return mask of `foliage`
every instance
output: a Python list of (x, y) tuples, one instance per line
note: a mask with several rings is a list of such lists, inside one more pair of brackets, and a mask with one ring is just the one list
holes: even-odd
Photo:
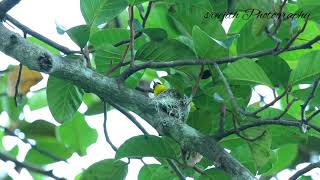
[[(299, 18), (289, 19), (281, 23), (276, 35), (267, 35), (277, 27), (272, 20), (253, 17), (246, 19), (240, 17), (233, 20), (227, 32), (223, 28), (221, 20), (204, 17), (207, 12), (226, 12), (232, 7), (223, 1), (209, 0), (158, 0), (154, 1), (142, 0), (80, 0), (81, 11), (86, 24), (73, 27), (65, 32), (79, 47), (82, 51), (89, 51), (92, 68), (99, 73), (114, 77), (118, 77), (129, 70), (130, 61), (133, 54), (136, 65), (151, 62), (175, 64), (181, 60), (193, 60), (194, 65), (200, 60), (217, 62), (224, 76), (222, 77), (212, 63), (201, 66), (174, 65), (158, 68), (147, 68), (134, 72), (126, 81), (126, 87), (133, 89), (148, 89), (153, 80), (159, 81), (180, 93), (190, 96), (196, 86), (197, 90), (192, 99), (198, 109), (194, 112), (190, 112), (187, 123), (198, 131), (216, 138), (223, 147), (231, 151), (230, 154), (234, 157), (253, 173), (268, 178), (287, 168), (293, 168), (300, 163), (309, 161), (314, 152), (319, 156), (319, 149), (308, 143), (310, 139), (319, 143), (320, 133), (314, 128), (300, 131), (300, 126), (272, 123), (239, 130), (233, 128), (266, 120), (285, 120), (295, 122), (301, 121), (301, 114), (313, 118), (307, 122), (314, 127), (320, 127), (319, 105), (320, 101), (320, 94), (317, 80), (320, 75), (320, 46), (319, 42), (312, 45), (312, 49), (294, 49), (287, 51), (290, 47), (311, 41), (320, 31), (320, 17), (319, 12), (320, 0), (308, 0), (289, 1), (283, 10), (287, 13), (301, 10), (312, 13), (304, 32), (298, 33), (304, 24), (304, 19)], [(84, 90), (67, 81), (50, 76), (46, 88), (39, 91), (29, 91), (31, 87), (43, 78), (39, 73), (31, 74), (23, 71), (20, 86), (21, 98), (16, 108), (14, 98), (18, 67), (13, 67), (13, 72), (0, 73), (0, 112), (7, 112), (9, 118), (8, 129), (20, 129), (26, 137), (34, 140), (37, 147), (65, 161), (74, 153), (84, 156), (88, 147), (96, 142), (98, 137), (97, 130), (89, 126), (86, 120), (86, 116), (104, 113), (104, 107), (99, 97)], [(79, 175), (81, 179), (126, 179), (129, 164), (119, 159), (124, 158), (133, 158), (154, 157), (162, 164), (145, 164), (140, 171), (138, 179), (178, 179), (166, 160), (170, 159), (176, 161), (183, 174), (196, 179), (230, 179), (229, 175), (218, 168), (212, 168), (213, 163), (204, 158), (197, 166), (205, 171), (201, 174), (193, 169), (182, 165), (183, 159), (179, 145), (167, 136), (142, 135), (130, 138), (121, 145), (113, 159), (106, 159), (93, 164)], [(264, 85), (266, 89), (273, 89), (276, 96), (286, 93), (278, 101), (278, 106), (274, 107), (268, 106), (260, 111), (263, 101), (249, 104), (256, 85)], [(26, 105), (33, 111), (48, 106), (58, 125), (54, 125), (43, 119), (31, 123), (26, 122), (23, 115), (23, 109)], [(24, 160), (38, 166), (45, 166), (59, 160), (49, 157), (32, 146)], [(266, 11), (274, 11), (268, 1), (241, 0), (232, 5), (233, 10), (256, 8)], [(127, 43), (121, 42), (129, 39), (128, 21), (134, 21), (136, 37), (133, 52)], [(30, 42), (37, 44), (59, 55), (58, 50), (34, 38), (28, 38)], [(297, 34), (292, 45), (279, 54), (272, 52), (278, 41), (281, 48), (285, 46)], [(133, 19), (128, 19), (126, 7), (133, 7), (135, 13)], [(88, 108), (86, 112), (80, 114), (79, 107), (83, 102)], [(246, 54), (260, 53), (271, 48), (271, 52), (253, 57)], [(224, 64), (225, 57), (241, 57)], [(165, 77), (159, 77), (156, 71), (166, 71)], [(228, 91), (223, 78), (227, 80), (232, 96)], [(209, 72), (209, 78), (201, 78), (204, 72)], [(303, 157), (298, 157), (299, 151), (307, 151)], [(5, 131), (0, 131), (0, 141), (5, 135)], [(301, 84), (307, 84), (311, 87), (302, 89)], [(234, 107), (234, 99), (239, 109)], [(246, 12), (239, 12), (241, 17)], [(224, 123), (220, 124), (223, 116)], [(300, 108), (305, 104), (307, 108)], [(224, 129), (221, 133), (221, 124)], [(0, 142), (1, 153), (3, 148)], [(275, 6), (279, 6), (278, 0)], [(242, 114), (239, 110), (247, 113)]]

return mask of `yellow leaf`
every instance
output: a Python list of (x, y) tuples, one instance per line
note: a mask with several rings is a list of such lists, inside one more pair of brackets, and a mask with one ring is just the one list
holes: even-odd
[[(43, 78), (41, 74), (41, 73), (29, 69), (25, 66), (23, 66), (22, 70), (21, 77), (19, 85), (19, 92), (17, 92), (21, 95), (24, 95), (30, 91), (30, 88), (40, 82)], [(18, 77), (19, 71), (19, 66), (15, 66), (13, 70), (9, 73), (8, 84), (8, 88), (7, 90), (8, 96), (14, 96), (15, 94), (15, 89)]]

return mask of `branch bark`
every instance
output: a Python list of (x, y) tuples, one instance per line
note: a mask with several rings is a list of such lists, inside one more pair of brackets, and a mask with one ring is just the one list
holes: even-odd
[(7, 12), (20, 2), (20, 0), (2, 0), (0, 3), (0, 20), (3, 19), (3, 18)]
[(81, 61), (70, 61), (55, 55), (44, 49), (27, 41), (6, 28), (1, 23), (0, 28), (0, 51), (14, 58), (33, 70), (47, 73), (56, 77), (67, 80), (89, 92), (93, 92), (102, 98), (107, 102), (116, 102), (121, 106), (137, 114), (145, 120), (160, 133), (170, 136), (176, 141), (185, 149), (198, 152), (208, 159), (214, 162), (216, 167), (220, 167), (229, 174), (236, 179), (245, 179), (250, 180), (256, 178), (245, 167), (222, 148), (213, 138), (205, 136), (193, 128), (182, 122), (177, 121), (175, 118), (162, 111), (158, 112), (154, 104), (151, 99), (143, 95), (141, 92), (124, 87), (124, 85), (115, 79), (107, 77), (97, 73), (83, 65)]

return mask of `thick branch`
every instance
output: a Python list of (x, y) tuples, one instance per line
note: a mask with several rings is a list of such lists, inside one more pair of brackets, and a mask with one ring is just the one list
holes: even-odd
[(93, 92), (108, 102), (117, 102), (120, 106), (125, 107), (130, 111), (134, 112), (144, 119), (160, 133), (170, 136), (175, 140), (185, 149), (198, 152), (208, 159), (214, 162), (218, 168), (220, 167), (233, 177), (240, 179), (246, 179), (248, 180), (255, 179), (248, 169), (247, 169), (229, 154), (212, 138), (205, 136), (193, 128), (182, 122), (178, 121), (173, 117), (162, 111), (158, 112), (155, 105), (152, 100), (138, 91), (129, 89), (114, 79), (99, 74), (90, 69), (86, 68), (80, 61), (69, 61), (53, 54), (44, 49), (25, 40), (16, 34), (10, 31), (2, 25), (0, 25), (0, 51), (16, 59), (31, 69), (43, 72), (48, 73), (59, 78), (67, 80), (89, 92)]
[(3, 18), (7, 12), (20, 2), (20, 0), (2, 0), (0, 3), (0, 20), (3, 19)]

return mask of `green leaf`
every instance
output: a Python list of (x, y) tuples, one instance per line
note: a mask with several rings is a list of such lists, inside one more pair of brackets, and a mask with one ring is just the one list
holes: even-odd
[(69, 36), (73, 41), (74, 42), (81, 48), (85, 47), (89, 39), (90, 31), (90, 27), (86, 25), (80, 25), (69, 29), (69, 30), (66, 31)]
[(136, 59), (144, 61), (152, 60), (157, 61), (170, 61), (180, 59), (190, 59), (195, 57), (195, 55), (191, 49), (189, 47), (182, 43), (176, 40), (172, 39), (168, 40), (164, 40), (160, 42), (153, 41), (149, 42), (144, 45), (137, 51), (136, 55)]
[(37, 120), (31, 123), (22, 123), (19, 128), (25, 135), (26, 133), (27, 138), (42, 137), (55, 137), (55, 125), (43, 120)]
[(58, 50), (46, 43), (37, 39), (38, 38), (31, 37), (27, 37), (27, 40), (30, 41), (35, 44), (39, 45), (44, 48), (50, 51), (51, 53), (59, 55), (57, 54), (59, 54), (59, 50)]
[(289, 80), (289, 84), (294, 85), (301, 83), (309, 78), (310, 78), (319, 74), (320, 72), (320, 64), (318, 60), (319, 58), (320, 60), (320, 51), (315, 51), (305, 55), (300, 59), (298, 64), (296, 68), (291, 73)]
[[(309, 97), (311, 93), (313, 88), (311, 87), (309, 88), (303, 89), (299, 89), (292, 92), (292, 95), (296, 97), (305, 102)], [(315, 96), (316, 97), (313, 97), (310, 101), (308, 105), (311, 107), (315, 107), (319, 106), (320, 102), (320, 90), (317, 90)]]
[(122, 12), (128, 5), (128, 1), (126, 0), (81, 0), (80, 3), (81, 12), (87, 24), (91, 26), (92, 25), (99, 25), (108, 21), (112, 19)]
[(254, 9), (262, 11), (268, 11), (273, 12), (273, 7), (269, 0), (238, 0), (236, 3), (236, 8), (240, 10)]
[(193, 30), (192, 31), (192, 37), (197, 54), (199, 58), (213, 59), (227, 56), (228, 54), (228, 50), (226, 45), (221, 41), (215, 39), (211, 37), (197, 26), (194, 26)]
[[(282, 146), (275, 150), (277, 157), (277, 161), (273, 163), (272, 167), (270, 170), (263, 174), (265, 176), (271, 176), (275, 174), (276, 174), (282, 170), (283, 170), (290, 166), (295, 159), (298, 154), (298, 145), (294, 144), (289, 144)], [(280, 136), (279, 138), (281, 138)]]
[(146, 33), (152, 41), (160, 41), (166, 39), (168, 36), (167, 32), (163, 29), (159, 28), (148, 28), (144, 30), (144, 33)]
[(320, 6), (320, 2), (316, 0), (299, 0), (298, 3), (298, 5), (300, 9), (301, 10), (305, 13), (310, 13), (310, 17), (309, 19), (311, 20), (315, 20), (318, 24), (320, 21), (320, 14), (319, 10)]
[(131, 6), (132, 5), (138, 5), (145, 2), (150, 1), (148, 0), (129, 0)]
[(248, 82), (257, 84), (261, 84), (266, 85), (271, 87), (273, 86), (268, 77), (261, 67), (256, 63), (249, 59), (242, 59), (242, 60), (234, 62), (226, 67), (223, 72), (224, 72), (225, 76), (232, 82), (236, 83), (240, 81)]
[(138, 180), (165, 180), (169, 179), (172, 180), (177, 179), (176, 175), (171, 172), (169, 168), (162, 165), (156, 164), (148, 164), (150, 165), (145, 165), (140, 169), (138, 177)]
[(95, 163), (83, 172), (80, 178), (80, 180), (93, 180), (91, 179), (98, 180), (123, 180), (126, 178), (128, 171), (128, 164), (122, 161), (118, 160), (111, 159), (107, 159)]
[[(102, 44), (96, 48), (96, 51), (94, 59), (96, 66), (97, 73), (98, 72), (104, 74), (107, 72), (108, 72), (116, 66), (118, 65), (123, 55), (121, 50), (109, 44)], [(120, 69), (118, 67), (118, 71), (117, 71), (112, 74), (118, 74), (120, 73)], [(127, 57), (129, 57), (128, 54)]]
[(94, 129), (88, 126), (83, 115), (79, 113), (76, 113), (72, 120), (65, 122), (60, 126), (57, 129), (57, 136), (59, 140), (65, 144), (71, 149), (72, 149), (77, 152), (82, 156), (86, 154), (86, 151), (87, 147), (96, 142), (97, 138), (97, 131)]
[[(267, 131), (266, 131), (263, 136), (256, 140), (252, 142), (248, 142), (253, 158), (258, 169), (259, 169), (265, 165), (269, 160), (271, 156), (271, 145), (272, 141), (271, 134)], [(250, 135), (250, 137), (256, 137), (260, 135), (263, 133), (263, 129), (252, 129), (254, 130), (249, 130), (245, 131), (244, 135)]]
[(253, 31), (253, 26), (254, 22), (255, 21), (251, 20), (250, 21), (246, 23), (246, 25), (242, 28), (240, 32), (240, 36), (237, 42), (237, 52), (238, 54), (251, 53), (261, 50), (271, 48), (275, 46), (273, 41), (264, 33), (259, 34), (255, 34)]
[[(36, 143), (38, 147), (51, 154), (64, 160), (68, 158), (72, 155), (73, 151), (65, 147), (65, 145), (57, 141), (56, 138), (52, 137), (35, 137)], [(33, 149), (30, 149), (27, 154), (25, 160), (28, 162), (33, 163), (39, 165), (45, 165), (55, 162), (57, 161), (53, 159), (45, 155), (44, 155)]]
[(291, 71), (290, 67), (289, 66), (286, 61), (277, 56), (266, 56), (258, 59), (257, 63), (263, 70), (270, 79), (272, 83), (275, 87), (287, 87), (289, 78)]
[(177, 154), (176, 150), (178, 149), (178, 145), (174, 142), (170, 138), (166, 137), (149, 136), (142, 135), (140, 136), (133, 137), (123, 143), (119, 148), (116, 154), (116, 158), (119, 159), (126, 157), (130, 158), (131, 157), (137, 158), (142, 157), (153, 157), (168, 158), (173, 159), (177, 158)]
[(50, 110), (54, 118), (59, 122), (64, 122), (72, 119), (73, 115), (74, 115), (81, 104), (83, 95), (84, 94), (83, 90), (78, 88), (69, 82), (62, 80), (56, 78), (52, 76), (50, 76), (48, 81), (47, 88), (47, 99), (49, 107)]
[(206, 175), (202, 174), (199, 178), (199, 180), (217, 180), (215, 179), (224, 180), (231, 180), (231, 177), (223, 171), (219, 169), (213, 168), (211, 169), (209, 169), (205, 171)]
[(190, 113), (187, 121), (190, 126), (205, 134), (210, 134), (208, 133), (212, 132), (212, 128), (217, 125), (218, 125), (214, 120), (218, 118), (218, 113), (213, 112), (213, 110), (209, 111), (210, 110), (205, 110), (199, 109), (194, 112)]
[(27, 103), (30, 108), (30, 110), (33, 110), (31, 111), (45, 107), (48, 105), (47, 100), (46, 90), (42, 90), (37, 92), (36, 92), (30, 97), (32, 98), (29, 98)]

